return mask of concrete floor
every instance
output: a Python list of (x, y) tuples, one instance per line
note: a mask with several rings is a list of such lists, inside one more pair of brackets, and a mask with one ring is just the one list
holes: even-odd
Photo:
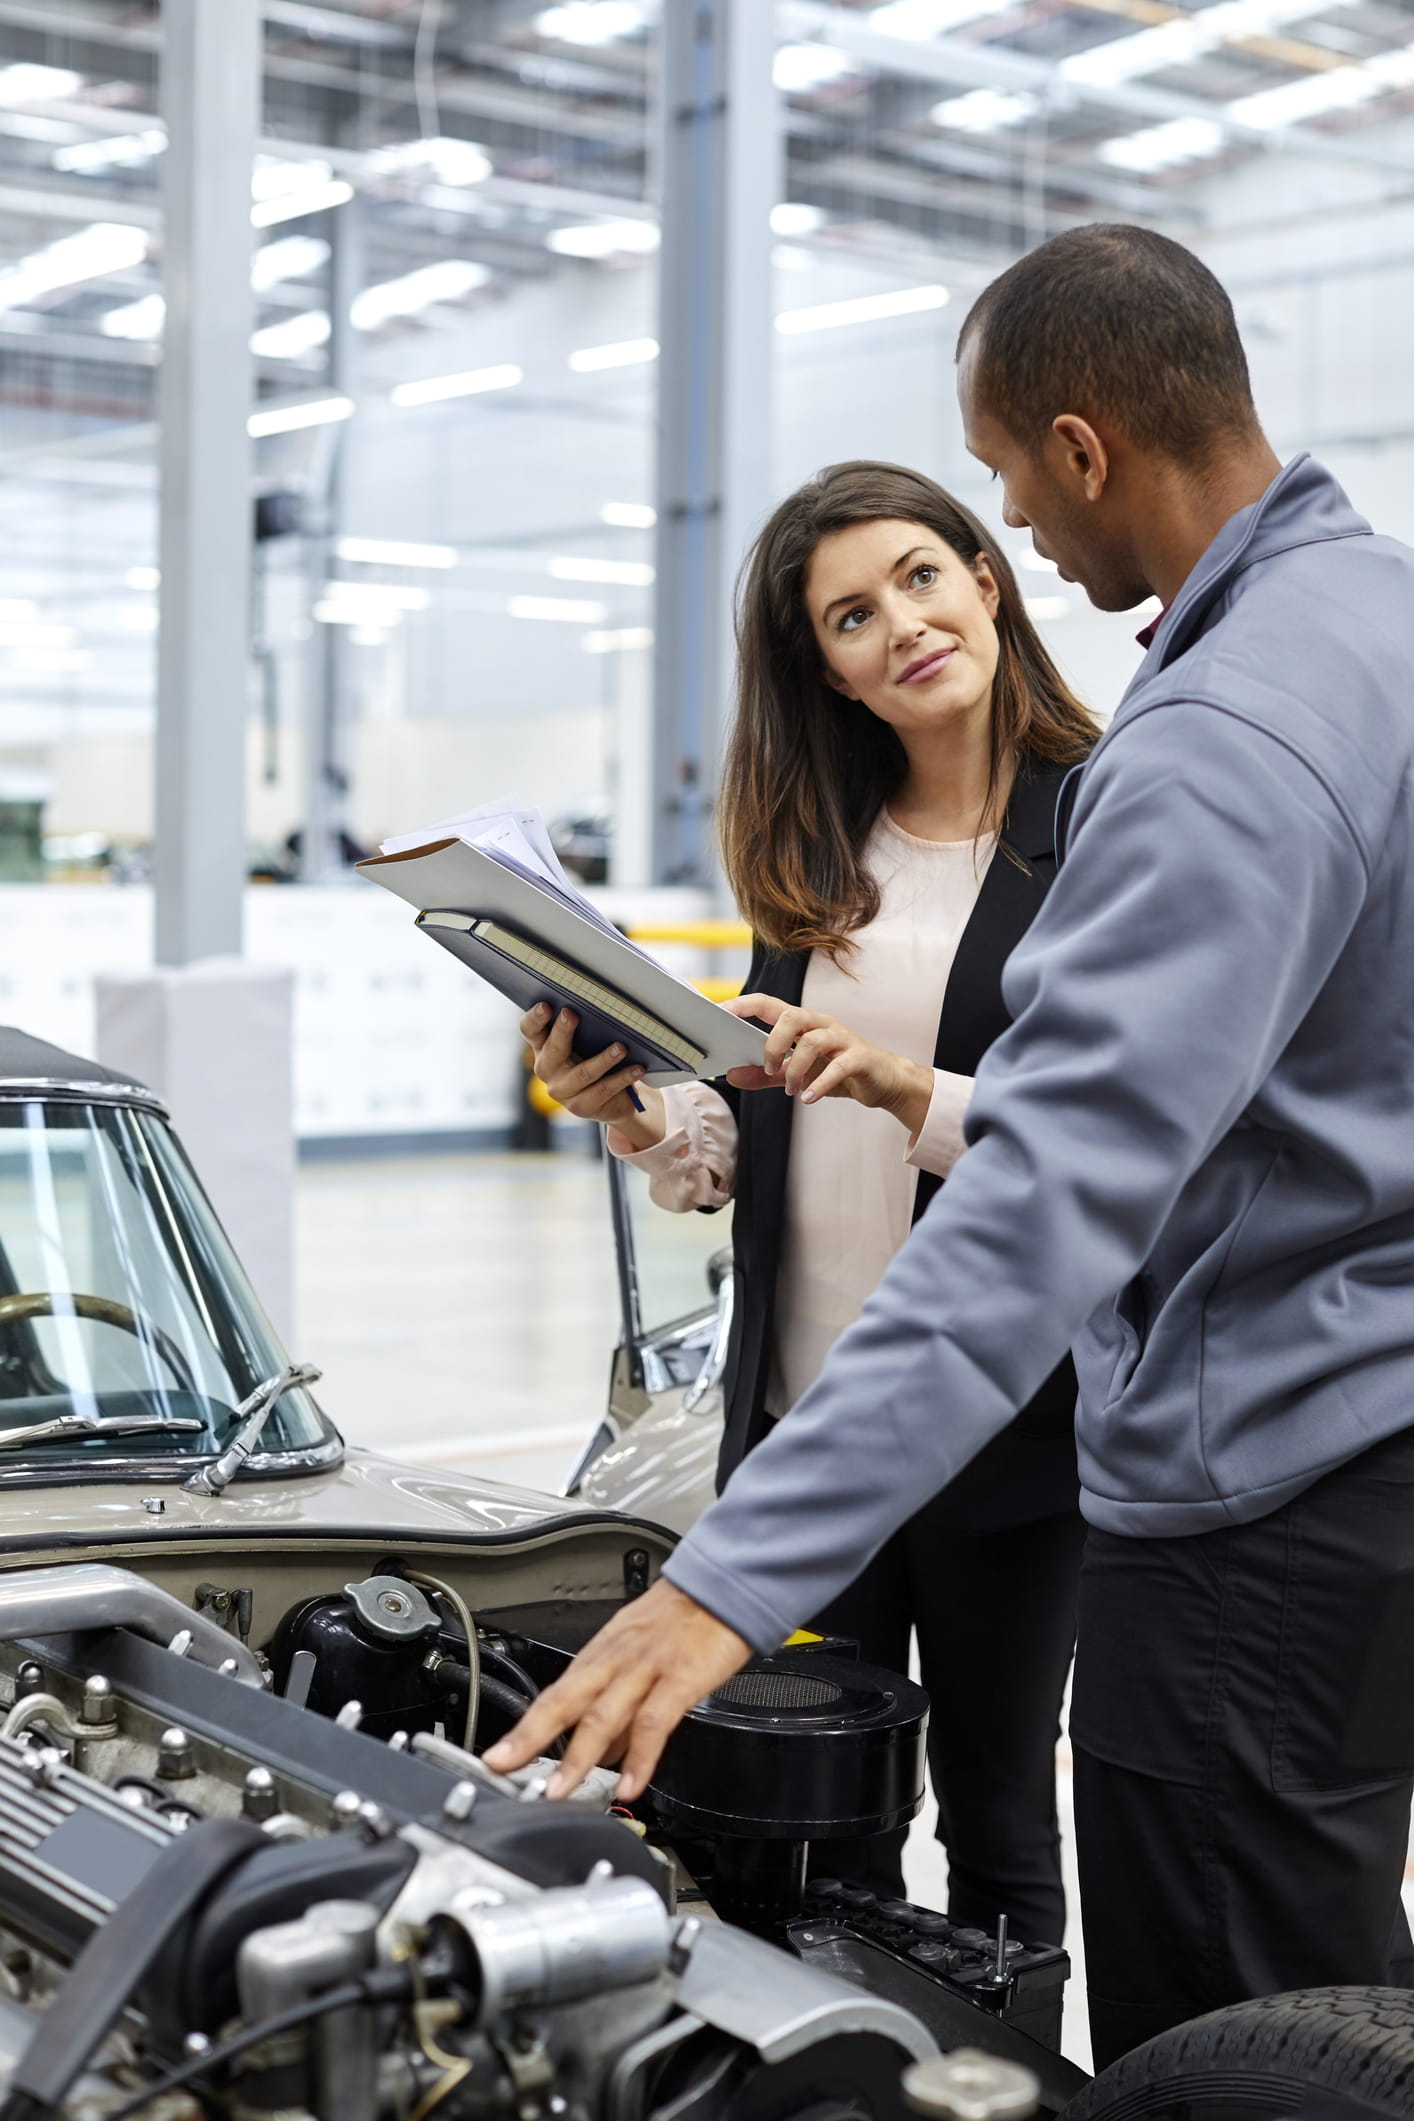
[[(544, 1156), (467, 1156), (304, 1166), (297, 1182), (297, 1353), (324, 1366), (320, 1399), (349, 1440), (423, 1462), (462, 1465), (489, 1476), (557, 1491), (602, 1410), (612, 1350), (618, 1335), (618, 1302), (605, 1170), (575, 1150)], [(682, 1314), (706, 1302), (705, 1260), (730, 1237), (725, 1217), (670, 1216), (650, 1207), (640, 1189), (635, 1200), (645, 1315), (651, 1324)], [(1071, 1917), (1065, 1940), (1076, 1968), (1067, 1992), (1064, 2050), (1088, 2068), (1089, 2051), (1071, 1821), (1069, 1749), (1063, 1741), (1058, 1756), (1058, 1784)], [(945, 1906), (947, 1863), (932, 1835), (932, 1803), (913, 1829), (906, 1860), (910, 1895), (926, 1905)]]

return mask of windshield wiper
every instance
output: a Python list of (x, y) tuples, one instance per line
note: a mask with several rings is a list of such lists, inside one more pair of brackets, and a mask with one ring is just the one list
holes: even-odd
[(16, 1449), (30, 1444), (81, 1436), (122, 1436), (203, 1432), (207, 1426), (203, 1421), (194, 1418), (154, 1416), (137, 1416), (106, 1419), (92, 1413), (75, 1412), (24, 1428), (0, 1431), (0, 1450)]
[(185, 1491), (219, 1497), (254, 1451), (269, 1415), (280, 1398), (291, 1389), (318, 1381), (323, 1372), (310, 1364), (291, 1364), (281, 1371), (263, 1380), (234, 1411), (234, 1417), (240, 1425), (233, 1439), (211, 1464), (198, 1470), (182, 1484)]

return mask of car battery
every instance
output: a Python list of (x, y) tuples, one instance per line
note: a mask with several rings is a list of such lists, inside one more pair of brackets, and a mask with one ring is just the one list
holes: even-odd
[(1053, 2051), (1059, 2052), (1064, 1991), (1071, 1963), (1061, 1947), (1009, 1939), (1004, 1918), (995, 1934), (953, 1923), (941, 1914), (906, 1901), (880, 1898), (864, 1886), (818, 1877), (807, 1886), (805, 1911), (784, 1927), (787, 1946), (802, 1960), (844, 1969), (847, 1961), (853, 1977), (872, 1987), (894, 1986), (894, 1967), (904, 1966), (973, 2008), (981, 2008)]

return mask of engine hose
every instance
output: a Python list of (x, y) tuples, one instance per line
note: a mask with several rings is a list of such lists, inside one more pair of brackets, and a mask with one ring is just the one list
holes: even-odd
[(465, 1725), (463, 1739), (464, 1748), (469, 1751), (473, 1749), (481, 1685), (481, 1652), (475, 1621), (466, 1603), (455, 1589), (440, 1579), (424, 1572), (409, 1569), (404, 1572), (411, 1582), (440, 1596), (451, 1609), (458, 1620), (465, 1636), (468, 1673)]

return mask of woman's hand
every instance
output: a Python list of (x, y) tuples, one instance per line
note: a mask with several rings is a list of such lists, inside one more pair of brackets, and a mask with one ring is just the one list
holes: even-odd
[[(577, 1118), (612, 1125), (635, 1152), (658, 1145), (664, 1137), (665, 1125), (661, 1093), (641, 1084), (643, 1067), (624, 1063), (625, 1047), (617, 1042), (585, 1061), (575, 1057), (572, 1044), (579, 1018), (567, 1008), (556, 1013), (542, 1002), (521, 1018), (520, 1031), (535, 1054), (534, 1072), (555, 1101)], [(635, 1088), (643, 1109), (636, 1108), (629, 1092)]]
[(807, 1105), (828, 1097), (849, 1097), (867, 1107), (887, 1110), (914, 1135), (921, 1130), (934, 1092), (933, 1070), (865, 1040), (832, 1018), (760, 993), (740, 997), (723, 1005), (738, 1017), (758, 1019), (771, 1027), (762, 1066), (729, 1070), (728, 1081), (742, 1089), (781, 1088)]

